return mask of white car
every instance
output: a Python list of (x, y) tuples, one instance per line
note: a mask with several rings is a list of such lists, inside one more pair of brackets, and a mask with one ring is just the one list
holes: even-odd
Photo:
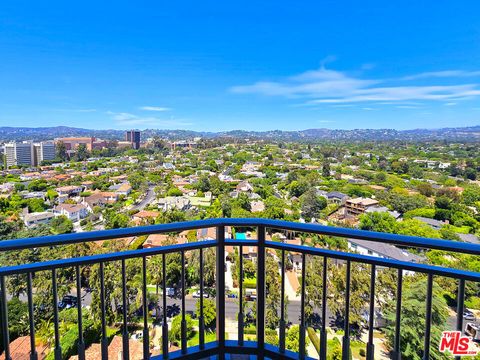
[[(195, 291), (197, 292), (194, 292), (192, 296), (194, 297), (192, 298), (198, 298), (202, 297), (200, 295), (200, 291)], [(204, 299), (205, 298), (209, 298), (209, 294), (205, 292), (203, 294)]]

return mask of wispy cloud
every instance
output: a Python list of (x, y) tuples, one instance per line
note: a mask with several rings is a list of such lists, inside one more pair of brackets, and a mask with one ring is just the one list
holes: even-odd
[(416, 109), (420, 108), (418, 106), (410, 105), (399, 105), (395, 106), (396, 108), (403, 109)]
[(138, 109), (146, 111), (162, 112), (169, 111), (172, 109), (167, 107), (151, 106), (143, 106)]
[(454, 106), (458, 104), (455, 102), (449, 102), (444, 104), (446, 106)]
[(445, 71), (429, 72), (425, 72), (408, 76), (402, 78), (402, 80), (412, 80), (432, 78), (447, 78), (470, 77), (480, 77), (480, 71), (474, 71), (454, 70), (443, 70)]
[(90, 108), (92, 109), (54, 109), (54, 111), (67, 112), (73, 112), (86, 113), (90, 113), (95, 112), (98, 110), (96, 109)]
[(466, 99), (480, 96), (480, 85), (474, 82), (443, 85), (423, 85), (411, 84), (405, 85), (404, 81), (432, 77), (463, 77), (480, 75), (480, 72), (467, 72), (458, 70), (432, 73), (424, 73), (396, 79), (366, 79), (350, 75), (344, 72), (327, 69), (323, 65), (320, 69), (308, 71), (276, 81), (260, 81), (253, 84), (236, 86), (229, 90), (238, 94), (258, 94), (266, 96), (277, 96), (304, 99), (307, 104), (334, 104), (379, 102), (392, 103), (418, 101), (448, 101)]
[(181, 128), (188, 127), (194, 124), (185, 120), (180, 119), (176, 119), (172, 117), (168, 119), (163, 119), (156, 117), (144, 117), (129, 113), (123, 112), (114, 112), (110, 111), (106, 113), (120, 126), (149, 126), (161, 128), (164, 127), (172, 127)]

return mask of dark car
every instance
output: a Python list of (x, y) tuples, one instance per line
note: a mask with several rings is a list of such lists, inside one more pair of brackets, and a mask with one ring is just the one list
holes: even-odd
[(468, 310), (465, 310), (463, 313), (463, 318), (470, 321), (474, 321), (475, 319), (475, 317), (474, 313)]
[(67, 309), (75, 307), (77, 307), (78, 301), (77, 302), (77, 297), (72, 295), (67, 295), (63, 297), (61, 301), (58, 302), (58, 307), (60, 310)]

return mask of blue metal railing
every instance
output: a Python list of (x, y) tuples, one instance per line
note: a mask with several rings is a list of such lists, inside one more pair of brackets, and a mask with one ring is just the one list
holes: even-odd
[[(54, 323), (54, 354), (56, 360), (62, 359), (59, 328), (57, 270), (70, 267), (75, 268), (78, 308), (78, 354), (80, 360), (85, 359), (85, 344), (83, 336), (81, 285), (81, 267), (99, 263), (101, 322), (101, 340), (102, 358), (106, 360), (108, 352), (106, 313), (104, 264), (113, 261), (121, 261), (122, 286), (123, 358), (129, 358), (127, 277), (125, 265), (126, 259), (142, 259), (142, 307), (147, 310), (147, 258), (154, 255), (162, 255), (162, 288), (166, 289), (166, 255), (178, 252), (181, 256), (181, 292), (182, 296), (181, 323), (181, 351), (169, 353), (166, 291), (162, 293), (162, 358), (203, 358), (210, 355), (216, 355), (221, 358), (227, 353), (253, 354), (260, 358), (266, 357), (281, 358), (305, 358), (305, 343), (306, 255), (323, 257), (322, 280), (322, 296), (320, 340), (320, 359), (326, 359), (327, 349), (326, 321), (327, 283), (327, 265), (329, 259), (341, 260), (346, 266), (345, 313), (342, 357), (348, 360), (350, 344), (350, 303), (351, 263), (361, 263), (371, 265), (369, 315), (374, 314), (376, 270), (380, 267), (397, 269), (395, 336), (391, 358), (400, 359), (402, 275), (405, 270), (427, 274), (424, 359), (429, 359), (431, 342), (430, 335), (432, 316), (432, 284), (434, 275), (458, 279), (457, 330), (463, 330), (463, 312), (466, 281), (480, 282), (480, 273), (462, 270), (409, 262), (313, 247), (288, 244), (266, 240), (266, 228), (374, 241), (400, 246), (442, 250), (475, 255), (480, 255), (480, 245), (449, 241), (308, 224), (262, 219), (211, 219), (206, 220), (81, 233), (24, 239), (0, 241), (0, 252), (79, 243), (213, 227), (217, 228), (216, 239), (182, 244), (101, 254), (12, 266), (0, 267), (1, 319), (5, 358), (10, 360), (7, 290), (5, 284), (6, 277), (21, 274), (26, 274), (31, 353), (31, 359), (36, 360), (34, 307), (32, 297), (32, 276), (38, 271), (50, 271), (52, 278), (52, 299)], [(226, 245), (239, 246), (241, 254), (244, 246), (257, 246), (257, 313), (256, 324), (257, 342), (244, 340), (243, 287), (243, 260), (241, 255), (239, 261), (240, 287), (238, 318), (238, 340), (225, 340), (225, 286), (224, 255)], [(299, 347), (298, 354), (285, 349), (286, 320), (285, 307), (285, 255), (289, 252), (301, 253), (302, 259), (302, 270)], [(265, 343), (265, 251), (269, 248), (280, 251), (281, 279), (281, 300), (278, 347)], [(186, 339), (185, 282), (185, 252), (197, 249), (200, 253), (200, 283), (199, 346), (188, 347)], [(203, 277), (204, 251), (209, 248), (216, 248), (216, 342), (205, 343), (203, 307), (204, 290)], [(252, 227), (257, 229), (257, 240), (225, 239), (225, 226)], [(148, 311), (143, 311), (143, 359), (150, 358), (148, 322)], [(368, 317), (367, 359), (374, 359), (373, 331), (373, 316)]]

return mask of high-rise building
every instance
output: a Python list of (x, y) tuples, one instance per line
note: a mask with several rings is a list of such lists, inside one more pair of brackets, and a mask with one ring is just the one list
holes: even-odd
[(42, 161), (49, 161), (54, 160), (56, 155), (55, 152), (55, 144), (52, 140), (47, 142), (42, 142), (33, 144), (35, 165), (41, 165)]
[(23, 142), (13, 142), (5, 144), (4, 149), (6, 160), (6, 164), (7, 168), (17, 165), (26, 165), (30, 166), (34, 165), (34, 158), (33, 143), (30, 141)]
[(130, 130), (125, 133), (125, 139), (126, 141), (131, 143), (133, 148), (135, 149), (139, 149), (140, 147), (140, 131), (136, 130)]

